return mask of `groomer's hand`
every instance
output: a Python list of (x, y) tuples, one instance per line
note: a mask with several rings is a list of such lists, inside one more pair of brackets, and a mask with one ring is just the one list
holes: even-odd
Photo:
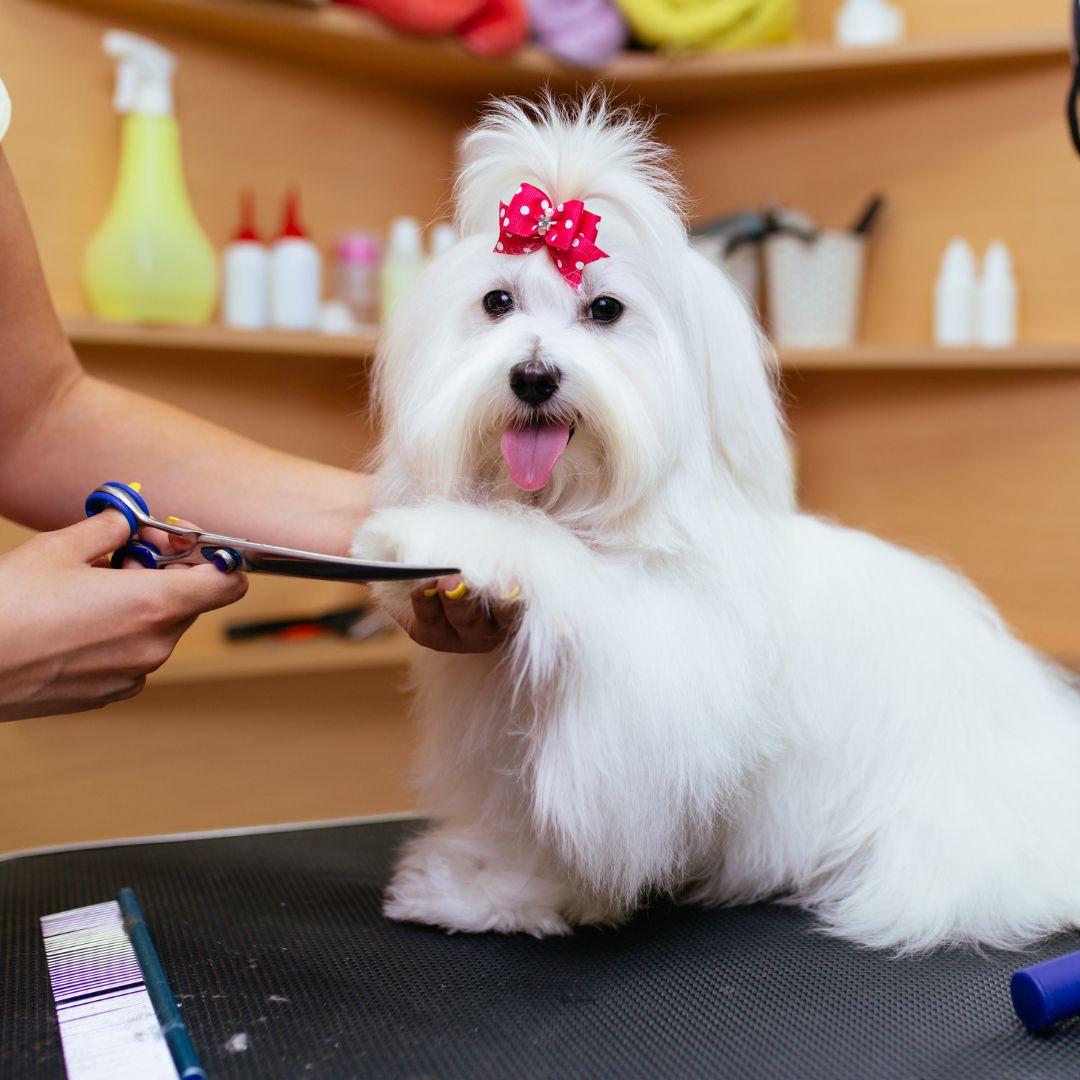
[(200, 613), (227, 605), (243, 597), (248, 585), (244, 574), (222, 574), (210, 565), (116, 571), (107, 568), (102, 559), (129, 539), (127, 527), (119, 512), (106, 511), (74, 526), (35, 537), (0, 558), (0, 721), (82, 711), (134, 696), (144, 687), (146, 676), (166, 661), (178, 640)]
[(520, 589), (513, 590), (508, 596), (492, 602), (471, 592), (460, 575), (452, 575), (426, 584), (411, 593), (412, 619), (404, 625), (413, 640), (426, 647), (439, 651), (459, 653), (491, 652), (512, 633), (520, 616)]

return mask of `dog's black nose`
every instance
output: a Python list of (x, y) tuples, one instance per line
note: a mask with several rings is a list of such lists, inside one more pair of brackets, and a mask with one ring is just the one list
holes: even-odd
[(522, 401), (530, 405), (537, 406), (549, 400), (555, 393), (559, 386), (561, 374), (558, 369), (537, 360), (528, 360), (516, 364), (510, 371), (510, 386), (514, 394)]

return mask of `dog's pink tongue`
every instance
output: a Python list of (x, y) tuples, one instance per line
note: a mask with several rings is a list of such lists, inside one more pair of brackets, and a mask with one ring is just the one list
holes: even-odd
[(564, 451), (569, 440), (570, 430), (568, 423), (539, 423), (506, 428), (501, 440), (501, 450), (514, 483), (523, 490), (534, 491), (541, 489), (549, 482), (554, 466)]

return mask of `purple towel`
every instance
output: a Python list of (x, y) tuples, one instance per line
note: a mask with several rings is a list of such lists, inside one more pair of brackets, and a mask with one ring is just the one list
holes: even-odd
[(621, 14), (609, 0), (527, 0), (534, 38), (557, 57), (567, 63), (578, 66), (593, 67), (604, 63), (622, 48), (628, 36), (627, 26)]

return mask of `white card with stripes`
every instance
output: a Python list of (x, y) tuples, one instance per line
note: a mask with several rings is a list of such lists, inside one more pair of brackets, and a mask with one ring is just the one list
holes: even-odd
[(56, 1005), (68, 1080), (177, 1080), (177, 1072), (146, 988), (139, 963), (126, 931), (118, 902), (113, 901), (46, 916), (40, 919), (50, 980)]

